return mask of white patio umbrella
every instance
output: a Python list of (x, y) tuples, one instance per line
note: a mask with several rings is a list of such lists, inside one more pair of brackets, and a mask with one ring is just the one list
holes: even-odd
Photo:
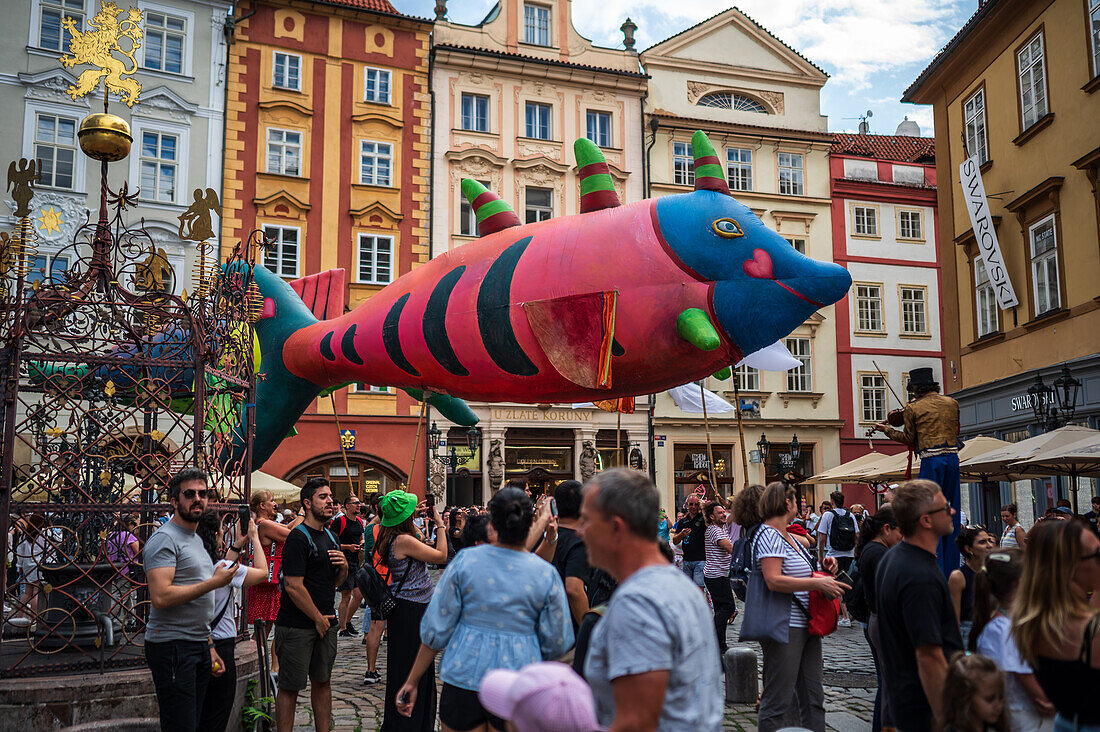
[(1013, 468), (1030, 474), (1051, 475), (1065, 475), (1071, 477), (1073, 496), (1074, 510), (1077, 511), (1078, 497), (1078, 477), (1100, 478), (1100, 430), (1069, 444), (1048, 444), (1043, 446), (1028, 459), (1013, 464)]

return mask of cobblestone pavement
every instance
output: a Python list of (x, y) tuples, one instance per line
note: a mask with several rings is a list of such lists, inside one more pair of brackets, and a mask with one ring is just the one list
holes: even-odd
[[(824, 671), (827, 726), (831, 731), (850, 732), (869, 730), (876, 687), (873, 662), (861, 629), (857, 625), (852, 628), (841, 628), (824, 640)], [(334, 732), (373, 732), (381, 727), (385, 684), (385, 639), (380, 650), (378, 669), (383, 677), (382, 682), (366, 686), (361, 682), (366, 669), (365, 650), (361, 636), (340, 638), (337, 658), (332, 678)], [(723, 730), (756, 730), (755, 704), (736, 705), (726, 704)], [(312, 710), (308, 708), (308, 689), (300, 694), (294, 730), (305, 732), (313, 729)], [(732, 646), (739, 626), (739, 619), (731, 629), (729, 635)], [(761, 659), (759, 645), (748, 644), (757, 651), (758, 664)], [(357, 627), (361, 621), (361, 613), (356, 613)]]

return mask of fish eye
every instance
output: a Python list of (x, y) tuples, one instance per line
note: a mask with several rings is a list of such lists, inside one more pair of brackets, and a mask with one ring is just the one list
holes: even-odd
[(735, 238), (745, 235), (740, 226), (734, 219), (728, 218), (723, 218), (715, 221), (712, 225), (713, 231), (719, 236), (725, 238)]

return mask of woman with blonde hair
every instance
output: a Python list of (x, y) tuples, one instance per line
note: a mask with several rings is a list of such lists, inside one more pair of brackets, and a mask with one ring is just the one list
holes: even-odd
[(1087, 526), (1075, 521), (1049, 521), (1040, 523), (1029, 533), (1022, 574), (1012, 609), (1013, 635), (1021, 657), (1030, 664), (1041, 687), (1056, 710), (1054, 732), (1100, 732), (1100, 707), (1094, 701), (1100, 684), (1100, 615), (1089, 600), (1100, 588), (1100, 539)]
[[(257, 620), (264, 620), (263, 633), (265, 643), (279, 611), (280, 603), (280, 593), (277, 580), (281, 562), (281, 557), (283, 545), (292, 527), (276, 522), (277, 509), (273, 493), (269, 490), (259, 489), (251, 493), (250, 505), (261, 549), (267, 560), (268, 580), (248, 588), (247, 617), (250, 627)], [(278, 673), (278, 657), (270, 653), (272, 673)], [(257, 551), (254, 545), (253, 552)]]

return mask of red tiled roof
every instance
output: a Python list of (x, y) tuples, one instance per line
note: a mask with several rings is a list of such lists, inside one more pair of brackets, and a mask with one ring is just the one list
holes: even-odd
[(556, 59), (550, 59), (512, 52), (457, 44), (437, 44), (433, 47), (438, 50), (449, 50), (499, 58), (512, 58), (522, 61), (571, 68), (582, 69), (599, 72), (639, 78), (648, 78), (648, 75), (639, 71), (627, 71), (627, 70), (561, 61)]
[(387, 0), (320, 0), (326, 4), (336, 5), (377, 12), (395, 15), (403, 15)]
[(878, 159), (912, 163), (921, 162), (933, 162), (935, 157), (934, 138), (841, 133), (835, 133), (831, 153), (867, 157)]

